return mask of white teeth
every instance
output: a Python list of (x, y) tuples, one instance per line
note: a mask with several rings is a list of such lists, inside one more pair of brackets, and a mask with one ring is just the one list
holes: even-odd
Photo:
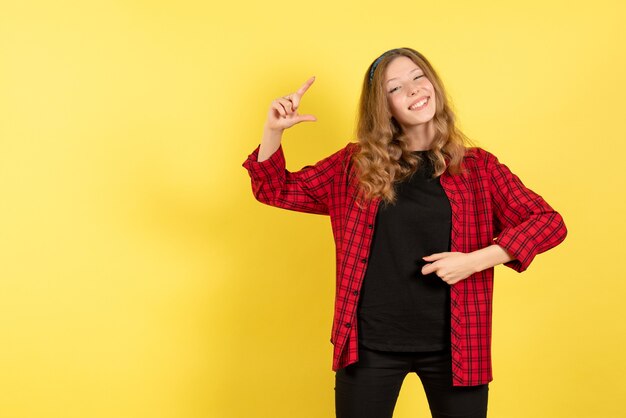
[(427, 102), (428, 98), (426, 98), (421, 101), (411, 106), (410, 109), (413, 110), (424, 105)]

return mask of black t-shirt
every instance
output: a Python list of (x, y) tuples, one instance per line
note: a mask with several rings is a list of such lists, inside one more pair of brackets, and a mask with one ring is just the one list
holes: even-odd
[(358, 310), (359, 343), (371, 349), (390, 351), (427, 351), (444, 349), (449, 346), (450, 328), (450, 286), (434, 274), (422, 275), (423, 256), (450, 250), (451, 210), (449, 201), (437, 177), (432, 179), (433, 168), (426, 151), (414, 151), (422, 157), (422, 162), (415, 173), (407, 180), (396, 184), (397, 200), (394, 205), (381, 204), (378, 210), (368, 265), (362, 287)]

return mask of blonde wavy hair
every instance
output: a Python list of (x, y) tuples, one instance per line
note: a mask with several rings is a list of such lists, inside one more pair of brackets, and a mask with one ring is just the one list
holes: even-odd
[(434, 170), (433, 178), (442, 174), (446, 169), (453, 174), (463, 172), (462, 161), (467, 145), (473, 143), (455, 125), (455, 116), (441, 80), (428, 60), (420, 53), (410, 48), (400, 48), (385, 52), (370, 65), (364, 77), (357, 119), (356, 135), (361, 149), (353, 155), (352, 160), (358, 172), (361, 196), (367, 199), (380, 198), (388, 203), (394, 203), (396, 199), (394, 184), (408, 178), (422, 162), (419, 156), (412, 154), (399, 124), (392, 116), (389, 107), (384, 81), (385, 70), (391, 61), (400, 56), (408, 57), (421, 69), (434, 88), (436, 103), (436, 109), (433, 121), (435, 133), (431, 148), (426, 155), (433, 162)]

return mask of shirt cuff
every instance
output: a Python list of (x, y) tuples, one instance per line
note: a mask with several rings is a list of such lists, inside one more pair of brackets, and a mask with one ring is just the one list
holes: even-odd
[(533, 240), (522, 233), (511, 228), (509, 228), (502, 231), (502, 232), (498, 237), (494, 239), (494, 243), (504, 248), (514, 259), (503, 264), (518, 272), (522, 272), (526, 270), (534, 258), (536, 254), (535, 246)]
[(276, 178), (277, 175), (284, 173), (286, 163), (285, 160), (281, 144), (277, 150), (267, 159), (261, 162), (258, 161), (258, 154), (260, 149), (260, 145), (255, 148), (255, 149), (247, 158), (243, 163), (242, 166), (247, 169), (251, 178), (259, 179)]

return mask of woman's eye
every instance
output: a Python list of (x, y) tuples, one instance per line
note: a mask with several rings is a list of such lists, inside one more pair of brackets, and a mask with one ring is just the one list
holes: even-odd
[(424, 76), (425, 75), (420, 75), (418, 76), (417, 76), (413, 79), (416, 80)]
[(400, 88), (401, 87), (397, 86), (393, 88), (388, 92), (391, 93), (392, 93), (400, 89)]

